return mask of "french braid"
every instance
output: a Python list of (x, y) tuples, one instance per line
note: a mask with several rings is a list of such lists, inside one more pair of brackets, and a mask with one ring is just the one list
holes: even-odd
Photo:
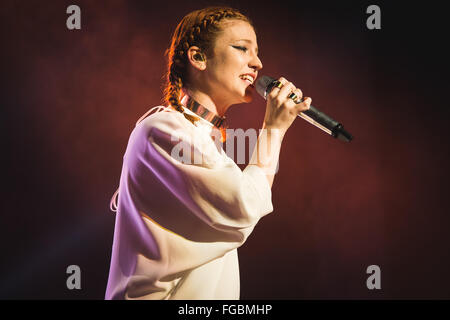
[[(170, 105), (180, 112), (190, 121), (194, 123), (198, 118), (185, 113), (180, 101), (182, 88), (188, 86), (187, 77), (187, 51), (192, 46), (197, 46), (204, 51), (207, 56), (212, 50), (217, 34), (221, 31), (219, 23), (223, 18), (247, 21), (252, 27), (253, 25), (249, 18), (245, 16), (238, 11), (228, 7), (210, 7), (200, 10), (194, 11), (185, 16), (176, 28), (171, 40), (171, 44), (165, 53), (168, 59), (167, 70), (165, 76), (166, 84), (165, 82), (163, 105)], [(116, 213), (118, 205), (117, 201), (119, 189), (117, 189), (112, 198), (110, 204), (110, 209)]]
[(253, 25), (249, 18), (245, 16), (237, 10), (229, 7), (209, 7), (203, 9), (194, 11), (185, 16), (176, 28), (171, 40), (171, 45), (166, 51), (167, 60), (168, 60), (166, 77), (166, 83), (164, 91), (164, 104), (170, 105), (180, 112), (190, 121), (194, 123), (198, 118), (185, 113), (182, 107), (180, 100), (182, 89), (188, 87), (187, 62), (187, 51), (192, 46), (198, 46), (201, 50), (205, 52), (206, 56), (210, 56), (214, 42), (219, 32), (221, 31), (219, 23), (224, 19), (233, 19), (245, 21)]

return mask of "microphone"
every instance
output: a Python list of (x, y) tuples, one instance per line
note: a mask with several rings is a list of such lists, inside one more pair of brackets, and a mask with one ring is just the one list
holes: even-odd
[[(350, 142), (353, 138), (351, 134), (344, 130), (344, 126), (311, 105), (309, 109), (300, 113), (297, 115), (320, 129), (327, 133), (333, 137), (346, 142)], [(256, 82), (255, 86), (258, 93), (265, 99), (267, 99), (267, 94), (270, 93), (277, 80), (274, 79), (268, 76), (261, 76)]]

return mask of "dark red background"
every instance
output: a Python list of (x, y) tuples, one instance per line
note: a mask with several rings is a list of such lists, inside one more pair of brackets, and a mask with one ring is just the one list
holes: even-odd
[[(442, 48), (445, 40), (443, 8), (431, 2), (421, 8), (410, 2), (396, 5), (380, 2), (383, 29), (371, 31), (366, 28), (366, 8), (372, 2), (302, 1), (289, 2), (271, 1), (76, 1), (1, 1), (2, 39), (2, 181), (4, 186), (1, 217), (0, 299), (102, 299), (106, 287), (114, 224), (114, 213), (109, 211), (109, 200), (118, 185), (123, 155), (129, 135), (137, 119), (150, 108), (159, 104), (165, 63), (163, 55), (176, 24), (188, 12), (211, 4), (226, 4), (240, 9), (255, 21), (264, 75), (283, 76), (292, 81), (314, 100), (313, 105), (343, 123), (356, 138), (349, 144), (335, 140), (300, 119), (289, 130), (282, 148), (279, 171), (273, 187), (274, 212), (261, 220), (248, 240), (240, 249), (241, 295), (242, 299), (363, 299), (450, 298), (450, 281), (448, 189), (449, 168), (448, 137), (448, 78), (444, 77), (448, 54)], [(228, 113), (230, 126), (236, 128), (259, 128), (263, 118), (265, 103), (259, 96), (251, 104), (234, 106)], [(72, 264), (80, 265), (82, 272), (82, 291), (71, 291), (66, 288), (66, 267)], [(71, 31), (66, 28), (66, 7), (75, 3), (81, 7), (82, 30)], [(368, 291), (366, 268), (373, 263), (381, 267), (381, 290)]]

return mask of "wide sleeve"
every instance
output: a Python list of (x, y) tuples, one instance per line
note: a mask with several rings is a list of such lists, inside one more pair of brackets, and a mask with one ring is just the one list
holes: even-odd
[(247, 166), (243, 171), (223, 151), (218, 149), (216, 145), (210, 137), (190, 123), (179, 117), (168, 118), (161, 121), (155, 121), (148, 126), (147, 146), (144, 158), (145, 164), (160, 181), (162, 186), (168, 190), (199, 219), (213, 228), (226, 231), (239, 231), (246, 228), (253, 227), (259, 219), (272, 211), (271, 190), (263, 170), (254, 165)]
[(262, 169), (253, 165), (241, 170), (222, 150), (218, 149), (208, 134), (188, 121), (178, 112), (158, 112), (141, 121), (132, 131), (124, 157), (118, 196), (118, 202), (110, 276), (108, 282), (107, 297), (132, 297), (163, 298), (176, 286), (182, 285), (185, 290), (196, 290), (197, 286), (189, 285), (189, 277), (201, 276), (206, 281), (214, 277), (209, 273), (219, 273), (222, 269), (196, 269), (229, 253), (233, 263), (228, 271), (236, 274), (235, 281), (239, 273), (236, 253), (230, 252), (244, 243), (262, 217), (273, 211), (270, 186)]

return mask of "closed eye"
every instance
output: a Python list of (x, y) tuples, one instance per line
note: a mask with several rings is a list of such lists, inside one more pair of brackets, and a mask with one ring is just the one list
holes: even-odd
[(241, 50), (245, 52), (248, 50), (246, 47), (240, 46), (232, 46), (235, 48)]

